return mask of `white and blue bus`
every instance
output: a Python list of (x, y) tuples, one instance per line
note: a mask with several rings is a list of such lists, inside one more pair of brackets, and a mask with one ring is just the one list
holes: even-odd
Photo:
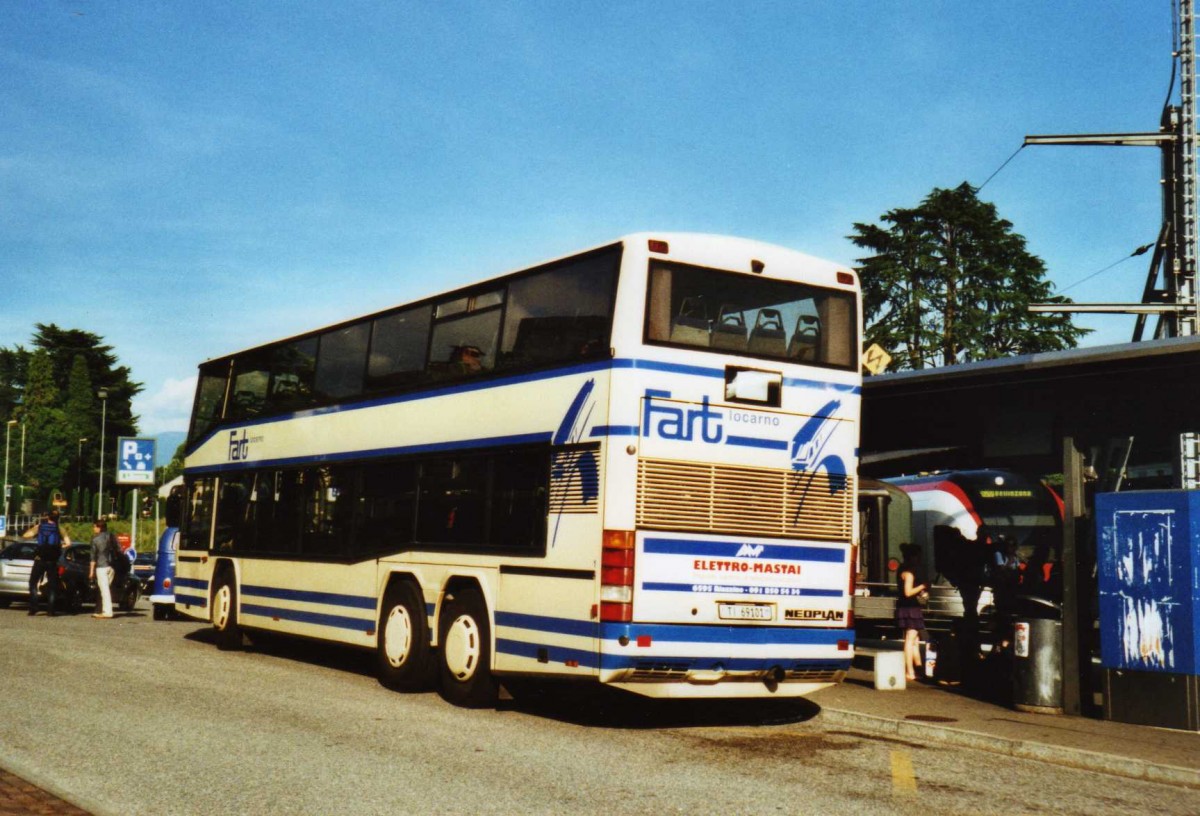
[(861, 309), (856, 275), (842, 267), (790, 250), (741, 239), (685, 234), (643, 234), (427, 299), (202, 363), (184, 467), (186, 493), (175, 585), (177, 611), (212, 623), (219, 647), (237, 648), (244, 632), (270, 631), (374, 649), (381, 683), (402, 691), (437, 686), (448, 701), (467, 706), (489, 705), (507, 675), (584, 679), (655, 697), (757, 697), (802, 695), (840, 680), (851, 661)]

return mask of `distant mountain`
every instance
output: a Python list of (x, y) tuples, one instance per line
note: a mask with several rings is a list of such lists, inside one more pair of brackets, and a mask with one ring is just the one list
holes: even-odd
[(163, 467), (170, 462), (179, 446), (186, 438), (186, 432), (177, 431), (160, 433), (155, 436), (156, 442), (156, 467)]

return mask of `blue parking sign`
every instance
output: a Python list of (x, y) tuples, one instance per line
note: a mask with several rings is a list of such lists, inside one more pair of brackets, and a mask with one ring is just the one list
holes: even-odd
[(117, 476), (117, 484), (140, 485), (154, 485), (156, 439), (118, 437)]

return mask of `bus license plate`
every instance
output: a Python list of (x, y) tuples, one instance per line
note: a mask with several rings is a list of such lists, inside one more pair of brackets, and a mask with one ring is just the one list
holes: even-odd
[(718, 604), (718, 610), (719, 618), (723, 620), (755, 620), (768, 621), (774, 619), (774, 607), (766, 604), (730, 604)]

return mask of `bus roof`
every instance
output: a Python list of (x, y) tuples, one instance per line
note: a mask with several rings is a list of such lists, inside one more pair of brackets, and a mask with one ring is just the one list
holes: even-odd
[(467, 292), (524, 272), (532, 272), (572, 258), (626, 246), (648, 245), (650, 241), (664, 242), (671, 250), (663, 256), (681, 262), (696, 262), (702, 259), (706, 264), (729, 268), (736, 268), (755, 259), (769, 258), (776, 260), (786, 258), (833, 277), (839, 272), (853, 271), (851, 267), (784, 247), (752, 239), (708, 233), (674, 232), (639, 232), (625, 235), (611, 241), (496, 274), (490, 277), (450, 289), (433, 292), (407, 301), (391, 304), (381, 309), (357, 315), (285, 336), (274, 338), (204, 360), (201, 365), (230, 359), (258, 349), (324, 333), (378, 315)]

